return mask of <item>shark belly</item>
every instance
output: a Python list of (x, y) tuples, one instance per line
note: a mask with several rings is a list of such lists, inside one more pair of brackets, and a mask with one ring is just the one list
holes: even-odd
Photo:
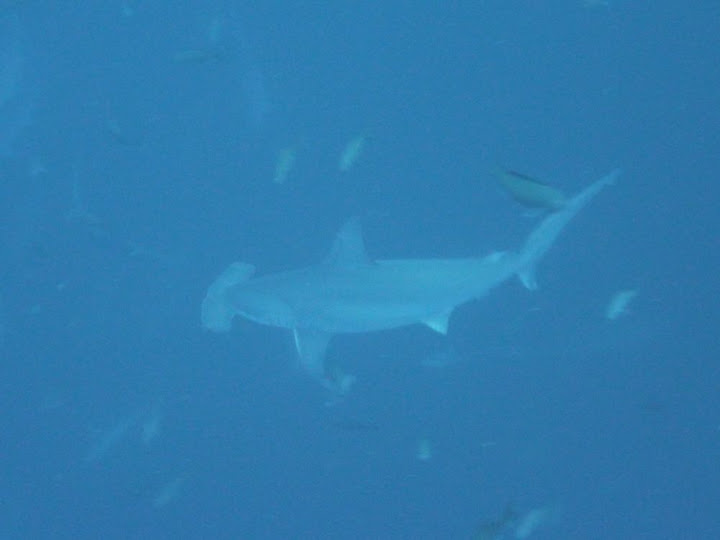
[(294, 309), (299, 326), (313, 327), (330, 333), (350, 333), (383, 330), (424, 322), (449, 315), (456, 306), (480, 296), (488, 289), (511, 275), (514, 269), (497, 260), (490, 262), (480, 258), (451, 260), (383, 260), (342, 272), (326, 275), (314, 288), (314, 293), (304, 295), (303, 301), (298, 303)]
[(385, 330), (415, 324), (439, 314), (452, 310), (452, 306), (425, 303), (420, 301), (414, 302), (408, 301), (404, 302), (390, 300), (379, 303), (343, 301), (309, 310), (302, 318), (303, 324), (298, 326), (316, 328), (331, 333), (358, 333)]

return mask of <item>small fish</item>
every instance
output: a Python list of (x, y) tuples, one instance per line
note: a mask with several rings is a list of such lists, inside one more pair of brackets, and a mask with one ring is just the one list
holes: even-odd
[(295, 163), (296, 157), (296, 150), (294, 146), (289, 146), (280, 150), (277, 156), (273, 178), (273, 182), (277, 184), (283, 184), (286, 180), (292, 169)]
[(534, 508), (518, 517), (514, 525), (514, 538), (521, 540), (529, 538), (541, 525), (545, 525), (548, 521), (555, 520), (559, 513), (558, 506), (553, 505)]
[(178, 498), (185, 483), (185, 477), (179, 476), (163, 485), (153, 496), (151, 502), (153, 508), (158, 509), (163, 508)]
[(525, 206), (533, 208), (539, 208), (554, 211), (560, 210), (565, 206), (567, 199), (564, 193), (560, 190), (542, 182), (517, 172), (503, 170), (496, 173), (501, 185), (511, 196), (516, 201)]
[(430, 354), (421, 360), (421, 365), (427, 368), (442, 369), (460, 362), (464, 359), (451, 347), (447, 347)]
[(349, 141), (344, 148), (339, 158), (338, 165), (340, 172), (347, 172), (352, 168), (359, 158), (365, 145), (366, 139), (365, 135), (358, 135)]
[(173, 62), (180, 64), (202, 64), (217, 61), (221, 61), (226, 58), (226, 54), (222, 49), (215, 47), (210, 47), (208, 48), (188, 49), (177, 52), (173, 56)]
[(585, 8), (610, 7), (610, 2), (607, 0), (583, 0), (582, 4)]
[(523, 513), (518, 513), (510, 503), (505, 509), (502, 515), (495, 519), (481, 523), (475, 533), (474, 539), (479, 540), (499, 540), (513, 538), (513, 539), (522, 540), (529, 538), (539, 527), (551, 519), (556, 518), (559, 511), (556, 506), (546, 506), (535, 508)]
[(141, 141), (137, 137), (130, 135), (126, 131), (115, 118), (109, 118), (105, 123), (104, 127), (106, 131), (115, 142), (124, 146), (133, 146), (140, 145)]
[(368, 420), (352, 418), (345, 418), (332, 422), (332, 426), (342, 431), (353, 432), (375, 432), (380, 430), (379, 425), (374, 422)]
[(162, 407), (160, 402), (154, 404), (152, 408), (142, 421), (141, 428), (141, 439), (144, 445), (148, 446), (156, 439), (160, 432), (164, 414), (163, 413)]
[(136, 419), (132, 416), (122, 420), (110, 428), (99, 434), (84, 456), (84, 462), (92, 464), (99, 463), (113, 451), (121, 442), (125, 440), (136, 423)]
[(428, 439), (422, 439), (417, 443), (416, 454), (416, 458), (420, 461), (428, 461), (432, 458), (433, 454), (432, 442)]
[(513, 506), (509, 504), (506, 507), (502, 515), (495, 519), (481, 523), (475, 533), (474, 540), (499, 540), (506, 537), (507, 533), (511, 532), (511, 529), (518, 518), (518, 514), (514, 510)]
[(130, 3), (130, 2), (125, 1), (121, 3), (121, 13), (123, 17), (127, 18), (132, 17), (135, 13), (135, 11), (133, 7)]
[(612, 296), (605, 310), (605, 317), (609, 320), (614, 320), (629, 313), (628, 306), (638, 293), (635, 289), (619, 290)]

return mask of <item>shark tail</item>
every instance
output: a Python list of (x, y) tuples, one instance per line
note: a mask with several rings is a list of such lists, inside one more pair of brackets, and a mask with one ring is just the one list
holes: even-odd
[(253, 275), (255, 270), (254, 266), (246, 263), (236, 262), (228, 267), (210, 286), (202, 303), (201, 312), (201, 321), (204, 328), (216, 332), (226, 332), (230, 330), (232, 321), (235, 313), (228, 299), (228, 294), (235, 285), (245, 282)]
[(605, 187), (614, 184), (621, 171), (617, 169), (588, 186), (572, 198), (560, 209), (548, 215), (539, 224), (529, 235), (519, 254), (517, 275), (524, 286), (531, 290), (537, 289), (537, 283), (535, 275), (535, 267), (539, 261), (554, 243), (569, 221)]

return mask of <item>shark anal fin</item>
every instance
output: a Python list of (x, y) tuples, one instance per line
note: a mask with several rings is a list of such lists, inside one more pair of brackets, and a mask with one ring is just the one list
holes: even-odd
[(525, 288), (529, 290), (537, 290), (538, 286), (536, 278), (535, 269), (534, 264), (518, 272), (518, 277)]
[(439, 315), (423, 321), (421, 322), (436, 332), (446, 336), (448, 330), (449, 320), (452, 311), (448, 311), (450, 312), (443, 313)]

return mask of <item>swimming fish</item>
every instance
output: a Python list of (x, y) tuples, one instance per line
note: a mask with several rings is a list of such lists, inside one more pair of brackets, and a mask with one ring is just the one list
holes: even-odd
[(347, 172), (352, 168), (359, 158), (365, 146), (366, 138), (364, 135), (358, 135), (349, 141), (344, 148), (340, 156), (338, 163), (338, 168), (340, 172)]
[(273, 182), (277, 184), (284, 184), (292, 169), (295, 163), (297, 153), (295, 146), (289, 146), (280, 150), (277, 155), (273, 179)]
[(614, 320), (629, 313), (629, 305), (633, 300), (637, 294), (637, 291), (632, 289), (628, 289), (626, 290), (621, 290), (614, 293), (607, 305), (605, 312), (605, 317), (609, 320)]
[(560, 190), (538, 180), (514, 171), (509, 171), (501, 170), (496, 173), (500, 183), (504, 190), (508, 192), (513, 199), (523, 205), (528, 207), (545, 209), (553, 211), (559, 210), (565, 206), (567, 199), (564, 193)]
[(352, 382), (352, 376), (329, 368), (324, 359), (331, 337), (336, 334), (379, 331), (420, 323), (442, 334), (446, 334), (451, 314), (457, 306), (481, 297), (516, 274), (529, 290), (536, 290), (535, 267), (575, 215), (606, 186), (614, 182), (619, 173), (615, 171), (593, 183), (569, 200), (564, 209), (548, 214), (531, 232), (522, 246), (515, 252), (495, 252), (483, 257), (444, 259), (370, 259), (365, 250), (359, 221), (351, 218), (337, 235), (329, 254), (323, 262), (300, 269), (254, 277), (255, 266), (242, 262), (234, 263), (221, 273), (209, 287), (201, 307), (201, 320), (204, 328), (217, 332), (228, 332), (236, 315), (258, 323), (292, 330), (301, 366), (326, 386), (344, 393)]

